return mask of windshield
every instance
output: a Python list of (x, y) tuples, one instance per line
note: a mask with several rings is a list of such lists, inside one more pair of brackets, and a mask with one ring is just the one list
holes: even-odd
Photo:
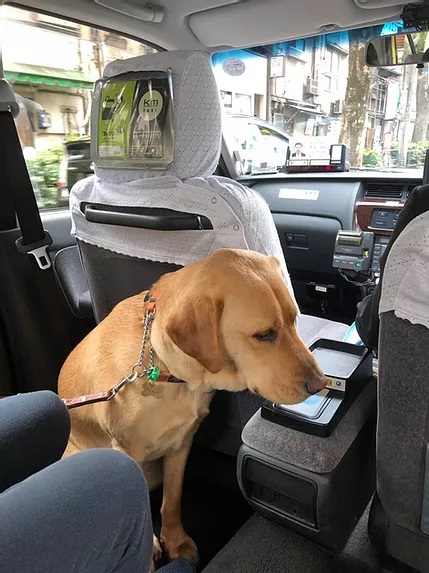
[[(376, 170), (421, 170), (429, 143), (428, 131), (429, 109), (428, 68), (415, 66), (370, 68), (364, 64), (366, 42), (376, 36), (400, 32), (400, 24), (391, 23), (385, 25), (340, 32), (249, 49), (218, 53), (213, 56), (214, 69), (227, 118), (239, 113), (265, 120), (277, 129), (277, 139), (283, 134), (289, 141), (291, 158), (327, 159), (331, 144), (344, 143), (348, 148), (351, 169)], [(272, 167), (268, 171), (281, 170), (278, 159), (275, 167), (272, 160), (274, 140), (266, 136), (253, 143), (251, 161), (253, 168), (248, 170), (250, 140), (240, 144), (239, 162), (242, 173), (263, 171), (258, 162)], [(429, 33), (422, 35), (422, 52), (429, 47)]]
[[(331, 144), (344, 142), (350, 149), (350, 164), (353, 169), (421, 172), (429, 142), (428, 131), (429, 109), (429, 78), (426, 67), (419, 69), (415, 66), (370, 68), (364, 65), (365, 44), (370, 38), (401, 31), (396, 23), (240, 50), (233, 50), (213, 54), (212, 63), (224, 111), (223, 134), (238, 174), (270, 174), (284, 171), (287, 153), (294, 159), (328, 159)], [(40, 208), (51, 208), (67, 204), (69, 190), (75, 182), (93, 173), (90, 154), (90, 114), (94, 81), (100, 77), (106, 64), (118, 58), (122, 59), (155, 52), (150, 46), (114, 33), (10, 6), (1, 6), (0, 17), (4, 74), (15, 90), (21, 112), (16, 121), (19, 134)], [(423, 52), (429, 45), (427, 33), (420, 35), (422, 44), (418, 49)]]

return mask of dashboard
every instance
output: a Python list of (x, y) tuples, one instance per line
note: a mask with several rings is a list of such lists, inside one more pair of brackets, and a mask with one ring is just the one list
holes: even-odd
[(342, 279), (332, 264), (335, 242), (338, 230), (370, 231), (374, 233), (374, 245), (370, 268), (375, 273), (379, 272), (379, 260), (390, 239), (400, 212), (407, 198), (416, 185), (421, 184), (421, 179), (401, 173), (378, 173), (357, 171), (346, 173), (279, 175), (270, 177), (264, 176), (242, 177), (240, 181), (260, 193), (268, 203), (274, 219), (292, 279), (297, 279), (306, 282), (325, 284), (341, 284)]

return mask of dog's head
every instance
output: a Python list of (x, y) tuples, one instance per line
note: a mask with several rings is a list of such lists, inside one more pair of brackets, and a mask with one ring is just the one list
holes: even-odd
[(222, 380), (223, 373), (234, 371), (242, 386), (224, 384), (224, 388), (233, 390), (245, 387), (269, 400), (284, 403), (297, 403), (323, 388), (326, 381), (313, 356), (297, 334), (296, 327), (297, 308), (283, 280), (278, 259), (249, 251), (221, 249), (209, 257), (166, 276), (159, 283), (160, 302), (164, 300), (162, 307), (162, 327), (169, 338), (180, 351), (191, 357), (216, 377), (204, 376), (208, 380), (213, 379)]

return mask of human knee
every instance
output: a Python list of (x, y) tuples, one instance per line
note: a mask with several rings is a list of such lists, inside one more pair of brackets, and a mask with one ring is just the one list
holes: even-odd
[(58, 460), (61, 457), (66, 447), (69, 437), (71, 424), (68, 409), (58, 395), (51, 391), (41, 391), (30, 394), (37, 402), (36, 406), (39, 408), (39, 413), (40, 425), (43, 426), (43, 431), (49, 436), (49, 440), (52, 447), (57, 449)]
[(40, 455), (44, 460), (41, 468), (61, 458), (67, 443), (70, 432), (70, 417), (67, 409), (63, 402), (54, 392), (45, 390), (30, 393), (20, 394), (4, 400), (5, 410), (2, 414), (2, 427), (0, 431), (7, 433), (7, 440), (11, 443), (16, 442), (21, 445), (20, 450), (29, 449), (31, 454)]
[(69, 412), (61, 398), (53, 392), (49, 391), (41, 391), (40, 394), (42, 394), (48, 404), (48, 415), (53, 427), (57, 429), (57, 432), (67, 436), (67, 440), (70, 433), (71, 422)]
[(125, 511), (128, 506), (130, 511), (134, 512), (135, 510), (143, 512), (149, 507), (149, 493), (146, 481), (143, 473), (141, 469), (135, 461), (124, 453), (111, 449), (91, 449), (79, 453), (67, 459), (71, 460), (75, 458), (77, 462), (84, 465), (85, 471), (91, 474), (91, 482), (95, 488), (102, 488), (108, 485), (109, 491), (109, 496), (116, 498)]

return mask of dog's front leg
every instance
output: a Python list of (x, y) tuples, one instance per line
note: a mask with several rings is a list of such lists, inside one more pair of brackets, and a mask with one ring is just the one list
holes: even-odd
[(196, 545), (183, 528), (181, 517), (181, 503), (184, 473), (187, 460), (192, 443), (194, 432), (191, 432), (184, 441), (180, 449), (172, 450), (165, 455), (163, 459), (163, 499), (161, 511), (162, 522), (161, 533), (161, 540), (168, 554), (171, 559), (182, 557), (196, 563), (198, 559), (198, 553)]

